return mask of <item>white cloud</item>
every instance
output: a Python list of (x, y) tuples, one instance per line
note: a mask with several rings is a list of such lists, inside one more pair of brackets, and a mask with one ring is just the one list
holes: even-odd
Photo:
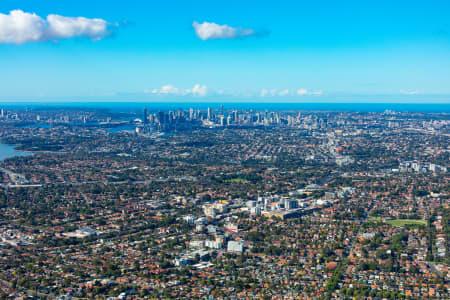
[(302, 88), (297, 91), (297, 95), (302, 95), (300, 96), (304, 95), (308, 95), (309, 93), (307, 89), (303, 88)]
[(0, 13), (0, 44), (22, 44), (30, 42), (36, 42), (77, 37), (87, 37), (93, 40), (100, 40), (110, 34), (110, 24), (106, 21), (102, 19), (90, 19), (82, 17), (66, 17), (58, 15), (48, 15), (45, 20), (34, 13), (28, 13), (21, 10), (14, 10), (7, 14)]
[[(188, 95), (201, 96), (205, 96), (207, 93), (207, 88), (205, 85), (195, 84), (194, 87), (187, 89), (182, 90), (172, 85), (168, 84), (163, 86), (159, 89), (153, 89), (151, 93), (153, 94), (160, 95), (179, 95), (183, 96)], [(149, 93), (147, 90), (143, 92), (145, 93)]]
[(30, 42), (39, 41), (43, 37), (46, 25), (44, 20), (35, 14), (25, 13), (20, 10), (12, 10), (8, 15), (0, 13), (0, 43), (10, 43), (21, 44), (26, 42)]
[(308, 90), (305, 88), (301, 88), (296, 90), (290, 89), (282, 89), (284, 90), (264, 88), (259, 91), (260, 92), (254, 91), (247, 92), (239, 91), (230, 91), (223, 89), (218, 89), (216, 90), (208, 88), (206, 85), (196, 84), (191, 88), (179, 88), (169, 84), (163, 86), (160, 88), (156, 88), (152, 90), (145, 90), (144, 93), (162, 96), (166, 95), (189, 96), (198, 96), (200, 97), (208, 95), (224, 96), (225, 95), (235, 97), (253, 97), (257, 96), (262, 97), (275, 97), (279, 96), (284, 97), (291, 97), (307, 95), (310, 96), (319, 96), (323, 95), (323, 90)]
[(82, 37), (88, 37), (94, 40), (99, 40), (105, 37), (109, 34), (108, 26), (108, 22), (102, 19), (94, 18), (96, 19), (90, 19), (82, 17), (67, 17), (56, 15), (50, 15), (47, 17), (48, 27), (48, 32), (51, 38), (59, 39), (63, 38)]
[(285, 96), (289, 94), (289, 91), (290, 90), (286, 89), (281, 91), (277, 94), (280, 96)]
[(268, 96), (296, 96), (294, 95), (303, 96), (310, 95), (314, 96), (318, 96), (323, 95), (323, 91), (321, 90), (317, 90), (311, 91), (305, 88), (301, 88), (297, 90), (292, 90), (286, 89), (278, 91), (275, 89), (262, 89), (259, 94), (261, 97)]
[(155, 94), (177, 94), (179, 93), (179, 89), (175, 87), (174, 86), (169, 84), (170, 85), (165, 85), (160, 88), (162, 89), (153, 89), (152, 93)]
[(260, 91), (260, 95), (261, 97), (268, 96), (285, 96), (289, 94), (289, 90), (288, 89), (282, 90), (278, 92), (277, 89), (263, 89)]
[(191, 94), (195, 96), (205, 96), (207, 93), (207, 87), (205, 85), (195, 84), (193, 88), (189, 89), (188, 88), (185, 92), (188, 94)]
[(238, 27), (233, 27), (226, 25), (221, 25), (214, 23), (207, 22), (199, 23), (195, 21), (193, 23), (193, 27), (197, 36), (198, 37), (203, 40), (218, 39), (230, 39), (249, 36), (256, 35), (256, 32), (252, 29), (246, 29)]
[(277, 90), (275, 89), (262, 89), (260, 93), (260, 96), (264, 97), (265, 96), (275, 96), (277, 94)]
[(407, 90), (401, 90), (400, 93), (406, 95), (416, 95), (420, 94), (420, 91), (415, 90), (411, 91)]

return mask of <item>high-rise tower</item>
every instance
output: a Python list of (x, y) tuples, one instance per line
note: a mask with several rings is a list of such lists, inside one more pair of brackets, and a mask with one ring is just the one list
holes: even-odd
[(211, 110), (210, 106), (209, 108), (208, 106), (207, 113), (207, 119), (210, 120), (212, 119)]
[(144, 119), (143, 118), (143, 123), (146, 124), (148, 123), (148, 112), (146, 107), (144, 107), (143, 117)]

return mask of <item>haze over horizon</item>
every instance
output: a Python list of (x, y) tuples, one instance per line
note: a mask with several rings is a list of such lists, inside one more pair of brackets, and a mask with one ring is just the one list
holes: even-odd
[(131, 1), (126, 4), (100, 0), (95, 2), (82, 0), (70, 4), (53, 1), (3, 0), (0, 9), (0, 102), (104, 102), (108, 101), (161, 102), (297, 102), (450, 103), (450, 24), (448, 20), (450, 5), (449, 1), (381, 1), (371, 4), (358, 1), (309, 3), (304, 1), (287, 1), (275, 4), (270, 1), (229, 1), (219, 4), (208, 1), (171, 1), (157, 2)]

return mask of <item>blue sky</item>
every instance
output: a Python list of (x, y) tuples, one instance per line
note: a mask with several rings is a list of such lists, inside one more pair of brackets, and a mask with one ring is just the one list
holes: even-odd
[[(450, 1), (259, 1), (106, 1), (102, 0), (54, 1), (1, 0), (0, 8), (0, 102), (25, 101), (189, 101), (350, 102), (450, 102)], [(22, 12), (13, 14), (14, 9)]]

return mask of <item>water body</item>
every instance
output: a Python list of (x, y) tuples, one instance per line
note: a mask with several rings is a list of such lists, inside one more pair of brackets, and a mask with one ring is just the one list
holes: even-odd
[(0, 144), (0, 161), (1, 161), (8, 158), (24, 156), (30, 155), (33, 153), (27, 152), (17, 151), (14, 149), (18, 146), (12, 145), (8, 145)]
[(55, 103), (42, 104), (36, 103), (16, 103), (12, 104), (4, 103), (0, 105), (6, 109), (43, 108), (49, 109), (56, 106), (60, 109), (69, 109), (73, 108), (86, 109), (95, 109), (108, 110), (111, 112), (142, 112), (144, 106), (147, 106), (149, 112), (154, 111), (162, 111), (175, 110), (179, 108), (183, 110), (188, 110), (189, 108), (205, 110), (209, 107), (213, 109), (220, 109), (222, 103), (225, 110), (230, 109), (246, 110), (250, 109), (259, 110), (283, 111), (292, 110), (317, 111), (340, 111), (363, 112), (382, 112), (386, 110), (405, 112), (450, 113), (450, 103), (433, 103), (429, 104), (417, 103), (328, 103), (321, 102), (311, 103), (283, 103), (227, 102), (210, 102), (212, 103), (202, 102), (193, 103), (185, 102), (88, 102), (90, 103), (77, 102)]
[(16, 127), (23, 128), (43, 128), (47, 129), (52, 127), (51, 126), (50, 124), (42, 124), (38, 123), (40, 124), (34, 124), (20, 125)]
[[(450, 113), (450, 104), (429, 104), (383, 103), (223, 103), (224, 110), (234, 109), (241, 110), (252, 110), (262, 111), (266, 110), (271, 111), (338, 111), (361, 112), (382, 112), (389, 110), (403, 112), (447, 113)], [(114, 103), (106, 104), (109, 108), (111, 112), (124, 112), (129, 111), (138, 112), (142, 112), (144, 105), (150, 111), (166, 111), (170, 110), (174, 111), (178, 109), (187, 110), (190, 108), (196, 109), (205, 110), (209, 107), (216, 110), (221, 109), (222, 103), (173, 103), (168, 102), (164, 103), (153, 103)], [(90, 105), (96, 105), (94, 102)]]
[(88, 123), (61, 123), (49, 124), (45, 123), (45, 124), (40, 123), (36, 123), (23, 125), (16, 125), (16, 127), (21, 128), (43, 128), (47, 129), (61, 126), (61, 127), (66, 126), (97, 126), (100, 124), (97, 122), (90, 122)]
[(106, 129), (106, 131), (112, 133), (116, 133), (122, 131), (133, 131), (133, 133), (136, 129), (136, 126), (128, 125), (122, 125), (115, 127)]

